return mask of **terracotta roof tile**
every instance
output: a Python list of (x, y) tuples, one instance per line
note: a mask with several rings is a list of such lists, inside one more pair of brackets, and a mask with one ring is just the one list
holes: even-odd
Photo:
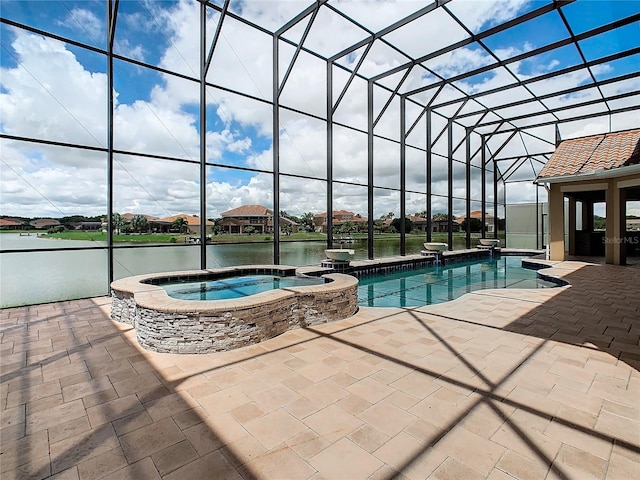
[(0, 219), (0, 226), (22, 226), (23, 224), (22, 222), (10, 219)]
[[(475, 210), (470, 212), (470, 216), (471, 218), (480, 219), (482, 218), (482, 211), (480, 210)], [(460, 223), (465, 220), (466, 216), (466, 214), (462, 214), (457, 216), (454, 220), (455, 221), (459, 223)], [(485, 219), (491, 219), (495, 217), (490, 213), (486, 212), (485, 212)]]
[(570, 175), (575, 175), (596, 170), (607, 170), (640, 163), (640, 129), (599, 135), (563, 141), (558, 147), (540, 173), (538, 178), (545, 178)]
[(261, 205), (244, 205), (221, 213), (221, 217), (242, 216), (270, 216), (274, 213), (269, 209)]
[(56, 219), (47, 218), (44, 218), (40, 219), (34, 220), (28, 223), (31, 223), (29, 224), (37, 228), (44, 228), (54, 226), (59, 226), (60, 222)]
[[(199, 217), (194, 216), (185, 214), (177, 214), (166, 217), (162, 218), (156, 220), (160, 222), (174, 222), (177, 218), (181, 218), (186, 219), (187, 225), (191, 226), (200, 225), (201, 221)], [(215, 224), (207, 219), (206, 225), (213, 225)]]
[(147, 219), (149, 221), (153, 220), (157, 220), (160, 218), (155, 216), (145, 214), (125, 213), (120, 216), (128, 221), (131, 221), (133, 217), (137, 215), (141, 215)]
[[(349, 216), (355, 216), (354, 212), (343, 210), (333, 210), (332, 213), (333, 217), (346, 215)], [(325, 217), (327, 216), (327, 212), (322, 212), (324, 213), (316, 214), (315, 217)]]

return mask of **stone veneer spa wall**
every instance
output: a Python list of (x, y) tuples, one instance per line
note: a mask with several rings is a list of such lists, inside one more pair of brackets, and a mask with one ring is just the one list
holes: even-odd
[(358, 310), (357, 279), (349, 275), (329, 274), (322, 276), (329, 281), (320, 285), (288, 287), (230, 300), (180, 300), (169, 297), (162, 287), (152, 284), (154, 277), (197, 278), (236, 271), (240, 274), (266, 271), (289, 274), (294, 267), (246, 267), (231, 269), (181, 272), (136, 276), (114, 281), (112, 285), (112, 319), (132, 325), (136, 330), (138, 343), (146, 349), (162, 353), (209, 353), (225, 351), (257, 343), (276, 336), (291, 329), (316, 325), (346, 318), (351, 316)]

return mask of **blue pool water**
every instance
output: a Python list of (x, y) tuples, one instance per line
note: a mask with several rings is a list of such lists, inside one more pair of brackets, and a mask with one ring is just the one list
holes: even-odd
[(169, 283), (160, 285), (165, 289), (170, 297), (186, 300), (218, 300), (239, 298), (275, 289), (309, 285), (316, 285), (325, 283), (323, 278), (307, 278), (292, 276), (254, 275), (246, 275), (207, 281)]
[(446, 266), (434, 266), (424, 269), (360, 278), (358, 293), (360, 306), (384, 307), (406, 307), (447, 302), (461, 296), (466, 293), (482, 289), (507, 288), (550, 288), (558, 285), (538, 278), (535, 270), (521, 267), (522, 257), (503, 256), (483, 261), (456, 263)]

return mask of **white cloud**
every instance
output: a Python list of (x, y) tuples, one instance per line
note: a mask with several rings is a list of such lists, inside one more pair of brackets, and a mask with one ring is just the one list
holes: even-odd
[(105, 27), (104, 22), (99, 19), (94, 13), (89, 10), (82, 8), (75, 8), (70, 11), (68, 16), (64, 22), (57, 22), (61, 25), (64, 25), (73, 29), (77, 29), (79, 28), (85, 31), (88, 36), (97, 44), (101, 44), (105, 37)]
[[(105, 147), (107, 79), (103, 72), (94, 71), (61, 42), (13, 29), (15, 37), (11, 44), (20, 65), (1, 69), (0, 111), (3, 133)], [(2, 159), (13, 169), (2, 168), (2, 214), (58, 215), (75, 213), (98, 214), (106, 210), (105, 172), (106, 154), (4, 141)], [(116, 148), (198, 161), (200, 144), (198, 109), (200, 94), (198, 83), (171, 76), (163, 76), (157, 85), (140, 85), (140, 99), (117, 101), (114, 118)], [(116, 156), (116, 209), (161, 215), (199, 212), (199, 179), (198, 164)], [(272, 167), (271, 135), (273, 114), (270, 106), (220, 89), (208, 88), (209, 124), (207, 159), (223, 163), (227, 152), (247, 166), (269, 171)], [(161, 52), (134, 37), (117, 36), (117, 52), (139, 59), (156, 58), (161, 67), (199, 78), (199, 3), (181, 0), (165, 9), (149, 4), (155, 16), (130, 12), (119, 17), (124, 27), (160, 38)], [(207, 80), (270, 101), (272, 93), (272, 37), (227, 17)], [(326, 176), (326, 135), (324, 123), (282, 110), (280, 130), (280, 167), (284, 174)], [(229, 180), (230, 172), (207, 183), (207, 203), (213, 216), (242, 204), (258, 203), (272, 206), (272, 175), (238, 173), (237, 180)], [(300, 111), (322, 116), (326, 114), (326, 67), (323, 61), (301, 54), (279, 100)], [(367, 154), (366, 135), (336, 127), (334, 138), (334, 175), (344, 181), (366, 182)], [(513, 17), (525, 2), (455, 2), (447, 5), (474, 31)], [(417, 2), (378, 1), (374, 2), (336, 2), (336, 6), (357, 15), (358, 20), (375, 31), (393, 18), (399, 19), (425, 5)], [(292, 211), (324, 210), (327, 201), (323, 182), (282, 178), (282, 204)], [(268, 29), (292, 19), (304, 6), (299, 2), (247, 2), (233, 2), (233, 9)], [(448, 76), (493, 63), (493, 59), (480, 49), (463, 48), (432, 60), (428, 65)], [(335, 121), (365, 129), (367, 117), (366, 82), (356, 79), (334, 114)], [(349, 39), (326, 33), (343, 21), (332, 14), (321, 15), (312, 29), (308, 44), (335, 53), (363, 36), (357, 28), (349, 30)], [(383, 186), (399, 185), (399, 147), (377, 140), (374, 157), (376, 178)], [(334, 192), (335, 206), (367, 215), (367, 188), (337, 185)], [(400, 54), (377, 44), (363, 63), (362, 72), (382, 72), (405, 61)], [(559, 91), (585, 81), (584, 71), (530, 85), (534, 93)], [(487, 90), (514, 80), (504, 69), (498, 69), (477, 82), (458, 82), (469, 93)], [(376, 128), (376, 133), (399, 139), (399, 102), (394, 100)], [(427, 44), (435, 38), (445, 44), (451, 41), (446, 29), (436, 24), (433, 29), (412, 30), (413, 45)], [(74, 9), (71, 15), (92, 35), (104, 35), (101, 24), (88, 10)], [(376, 189), (375, 213), (400, 210), (396, 193)], [(565, 126), (566, 136), (606, 130), (605, 119), (597, 119), (585, 124)], [(403, 91), (417, 88), (433, 80), (417, 68), (406, 80)], [(350, 74), (335, 67), (333, 100), (337, 98)], [(281, 81), (294, 49), (282, 43), (280, 71)], [(526, 43), (496, 52), (505, 58), (533, 47)], [(503, 151), (503, 155), (520, 153), (525, 148), (517, 137)], [(531, 199), (531, 188), (515, 189), (509, 200)], [(453, 88), (443, 90), (434, 103), (461, 97)], [(376, 115), (389, 93), (375, 89)], [(414, 142), (425, 145), (424, 127), (418, 125)], [(213, 13), (208, 20), (207, 32), (214, 32), (219, 16)], [(343, 64), (355, 66), (359, 53), (344, 59)], [(630, 115), (615, 118), (618, 125), (631, 124)], [(556, 68), (558, 60), (551, 58), (540, 70)], [(513, 63), (509, 66), (523, 79), (521, 64)], [(300, 35), (304, 23), (289, 33), (292, 39)], [(434, 211), (446, 205), (440, 198), (434, 198)], [(559, 98), (553, 100), (557, 106), (576, 99)], [(407, 210), (417, 209), (421, 202), (418, 196)], [(444, 170), (436, 170), (433, 178), (445, 179)], [(423, 178), (424, 172), (408, 172), (414, 178)], [(594, 73), (604, 73), (609, 66), (596, 67)], [(400, 74), (387, 82), (392, 89)], [(434, 190), (447, 192), (442, 182)], [(594, 94), (585, 92), (585, 100)]]
[(56, 40), (48, 39), (16, 29), (12, 46), (20, 63), (14, 68), (1, 68), (0, 73), (3, 91), (0, 95), (0, 111), (3, 131), (12, 134), (58, 141), (100, 146), (106, 146), (106, 97), (107, 77), (104, 73), (87, 71), (63, 43)]
[[(16, 30), (12, 45), (20, 62), (15, 68), (2, 68), (2, 100), (0, 108), (3, 131), (8, 134), (106, 147), (106, 75), (88, 71), (72, 53), (60, 42)], [(3, 161), (13, 169), (3, 168), (2, 214), (37, 216), (41, 215), (98, 214), (106, 212), (106, 154), (42, 145), (29, 145), (4, 141), (3, 146)], [(150, 101), (137, 100), (130, 104), (118, 103), (114, 113), (114, 144), (116, 149), (127, 150), (199, 160), (199, 136), (195, 116), (183, 111), (180, 103), (168, 99), (176, 87), (169, 82), (153, 87)], [(198, 211), (198, 166), (138, 158), (132, 160), (116, 156), (114, 170), (116, 177), (115, 196), (116, 210), (127, 211), (141, 207), (145, 213), (165, 215), (185, 210)], [(251, 139), (236, 131), (224, 130), (211, 132), (207, 137), (209, 159), (220, 159), (224, 151), (244, 153), (251, 149)]]
[(129, 39), (117, 37), (114, 47), (114, 52), (120, 55), (137, 60), (141, 61), (145, 61), (145, 52), (143, 46), (139, 44), (133, 46), (129, 40)]

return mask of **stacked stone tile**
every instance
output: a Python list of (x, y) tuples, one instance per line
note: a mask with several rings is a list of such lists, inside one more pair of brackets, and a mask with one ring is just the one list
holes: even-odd
[[(178, 300), (169, 297), (161, 287), (146, 283), (154, 277), (147, 275), (118, 280), (112, 284), (112, 319), (132, 325), (136, 329), (137, 339), (141, 346), (151, 351), (163, 353), (211, 353), (225, 351), (257, 343), (272, 338), (292, 329), (316, 325), (350, 317), (358, 310), (357, 279), (348, 275), (330, 274), (324, 277), (331, 281), (325, 284), (273, 290), (239, 299), (202, 301)], [(208, 272), (183, 272), (175, 275), (192, 276)]]

